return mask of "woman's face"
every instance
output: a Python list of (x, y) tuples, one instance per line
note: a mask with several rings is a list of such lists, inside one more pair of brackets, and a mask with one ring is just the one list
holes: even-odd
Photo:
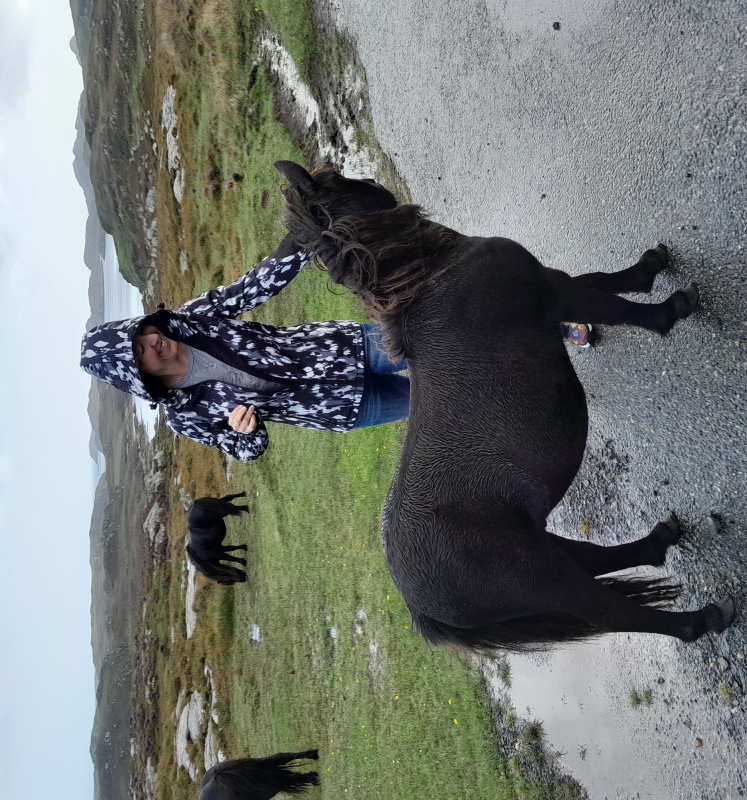
[(145, 325), (133, 337), (132, 343), (133, 351), (137, 366), (141, 373), (157, 377), (171, 374), (177, 366), (178, 344), (164, 335), (154, 325)]

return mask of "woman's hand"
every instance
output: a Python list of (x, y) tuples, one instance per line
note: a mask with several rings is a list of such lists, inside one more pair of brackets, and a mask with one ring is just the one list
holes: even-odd
[(241, 405), (233, 410), (229, 415), (228, 420), (229, 427), (238, 432), (247, 434), (254, 432), (258, 426), (257, 418), (254, 412), (255, 408), (254, 404), (248, 407)]

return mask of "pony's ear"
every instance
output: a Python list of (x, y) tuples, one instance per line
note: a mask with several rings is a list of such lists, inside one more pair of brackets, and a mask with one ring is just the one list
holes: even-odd
[(275, 167), (288, 182), (293, 187), (303, 194), (312, 194), (315, 189), (315, 182), (311, 175), (301, 166), (291, 161), (280, 160), (274, 163)]

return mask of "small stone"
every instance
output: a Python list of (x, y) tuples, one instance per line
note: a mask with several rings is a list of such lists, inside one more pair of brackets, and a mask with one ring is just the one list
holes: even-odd
[(715, 536), (721, 533), (723, 519), (717, 514), (711, 514), (705, 519), (705, 524), (708, 534)]
[(726, 671), (729, 667), (729, 663), (727, 659), (722, 656), (721, 656), (717, 659), (717, 663), (719, 667), (722, 671)]
[(560, 28), (560, 22), (556, 21), (552, 24), (552, 26), (553, 30), (558, 31)]
[(698, 737), (696, 737), (694, 741), (695, 746), (698, 747), (702, 747), (703, 743), (702, 739)]

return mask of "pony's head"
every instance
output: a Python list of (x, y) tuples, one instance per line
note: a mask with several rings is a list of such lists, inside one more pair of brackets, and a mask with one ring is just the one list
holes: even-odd
[(295, 242), (322, 263), (332, 282), (343, 286), (358, 296), (369, 315), (384, 327), (392, 353), (403, 353), (401, 330), (402, 312), (427, 284), (433, 282), (443, 270), (437, 259), (459, 237), (455, 232), (429, 221), (420, 207), (413, 205), (398, 205), (393, 193), (370, 178), (361, 180), (346, 178), (330, 166), (311, 174), (294, 162), (280, 161), (274, 164), (289, 184), (284, 190), (286, 202), (283, 221)]
[(317, 206), (323, 218), (338, 218), (344, 216), (358, 216), (391, 209), (397, 206), (396, 198), (389, 190), (372, 179), (353, 179), (345, 177), (332, 167), (323, 167), (312, 174), (296, 163), (289, 161), (277, 161), (274, 165), (287, 181), (289, 186), (301, 195), (309, 206)]

